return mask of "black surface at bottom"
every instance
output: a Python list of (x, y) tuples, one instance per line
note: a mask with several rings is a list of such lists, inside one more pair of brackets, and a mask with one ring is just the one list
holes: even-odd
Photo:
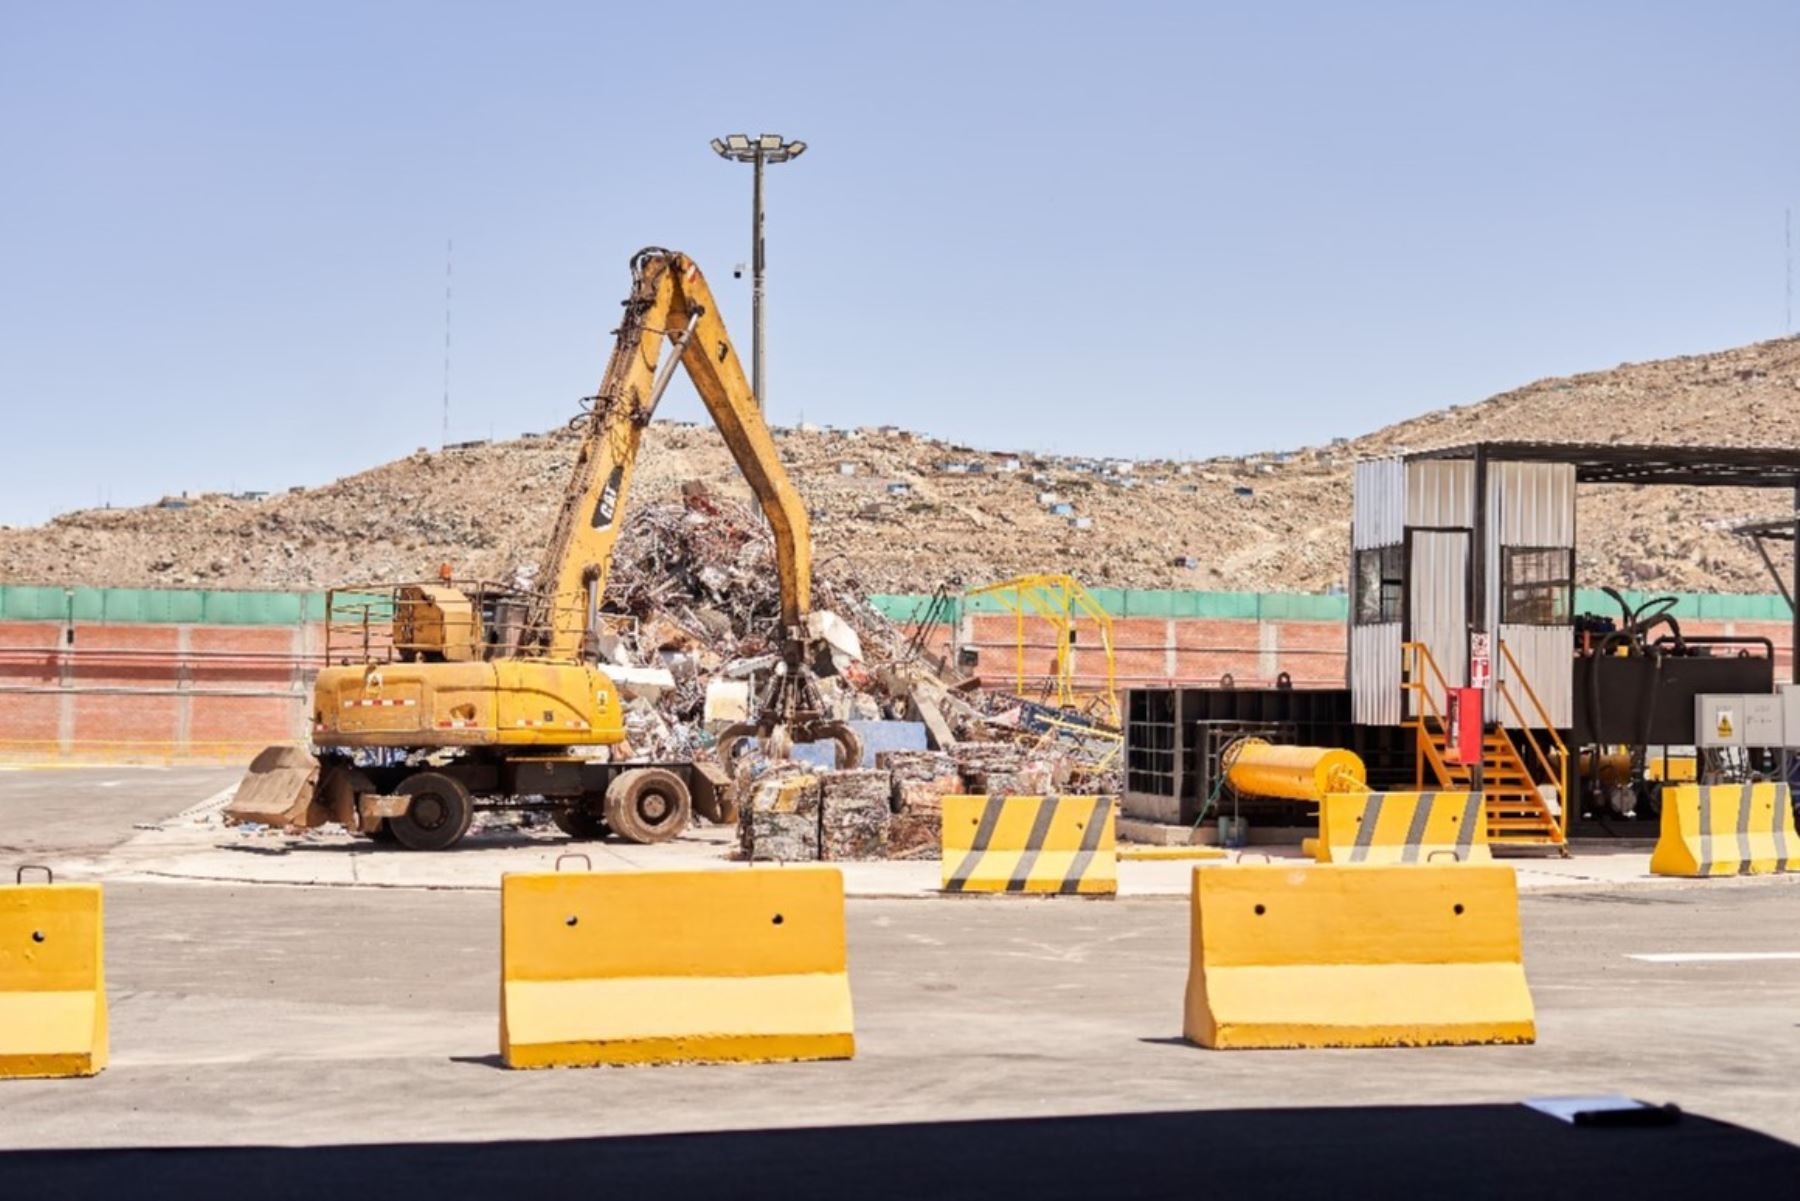
[(1021, 1197), (1029, 1199), (1386, 1197), (1475, 1199), (1724, 1197), (1789, 1195), (1800, 1175), (1800, 1149), (1780, 1140), (1691, 1114), (1666, 1127), (1580, 1129), (1516, 1105), (1207, 1111), (562, 1140), (329, 1146), (0, 1152), (0, 1197), (147, 1199), (379, 1197), (383, 1201), (628, 1196), (667, 1201), (689, 1198), (860, 1198), (941, 1201)]

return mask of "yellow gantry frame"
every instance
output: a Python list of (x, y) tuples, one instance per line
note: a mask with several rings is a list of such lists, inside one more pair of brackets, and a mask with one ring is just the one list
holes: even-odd
[(1066, 574), (1031, 574), (963, 592), (964, 600), (989, 595), (1015, 617), (1016, 689), (1023, 696), (1027, 685), (1025, 623), (1027, 616), (1048, 620), (1056, 638), (1054, 686), (1057, 706), (1071, 710), (1081, 710), (1086, 700), (1074, 687), (1072, 662), (1077, 622), (1089, 621), (1098, 629), (1105, 662), (1105, 689), (1097, 698), (1102, 708), (1098, 716), (1116, 727), (1120, 721), (1115, 676), (1115, 657), (1111, 617), (1077, 580)]

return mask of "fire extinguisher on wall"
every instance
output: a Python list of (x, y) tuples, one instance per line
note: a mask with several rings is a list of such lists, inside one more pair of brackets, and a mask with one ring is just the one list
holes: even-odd
[(1456, 688), (1447, 688), (1446, 705), (1446, 761), (1451, 764), (1472, 765), (1480, 763), (1482, 758), (1482, 723), (1481, 719), (1482, 689), (1470, 687)]

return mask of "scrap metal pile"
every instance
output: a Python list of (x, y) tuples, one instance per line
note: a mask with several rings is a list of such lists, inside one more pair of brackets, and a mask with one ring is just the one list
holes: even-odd
[[(1028, 703), (979, 688), (879, 611), (841, 561), (826, 560), (815, 567), (813, 633), (822, 648), (814, 664), (831, 717), (890, 735), (870, 742), (873, 771), (835, 771), (750, 757), (737, 765), (745, 854), (758, 858), (865, 858), (936, 850), (938, 799), (952, 793), (1044, 793), (1067, 790), (1116, 791), (1116, 772), (1105, 754), (1029, 721)], [(626, 523), (607, 588), (608, 630), (592, 648), (620, 688), (626, 706), (627, 758), (710, 758), (720, 731), (754, 709), (756, 696), (778, 661), (779, 599), (771, 533), (755, 509), (690, 482), (677, 503), (639, 505)], [(757, 828), (765, 835), (763, 853), (755, 850)], [(780, 817), (759, 824), (756, 813)]]

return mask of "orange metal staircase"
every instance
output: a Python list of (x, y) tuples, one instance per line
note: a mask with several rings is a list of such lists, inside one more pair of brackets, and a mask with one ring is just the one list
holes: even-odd
[[(1535, 732), (1507, 683), (1496, 686), (1501, 702), (1517, 724), (1511, 732), (1503, 722), (1488, 726), (1483, 737), (1482, 789), (1488, 838), (1491, 844), (1556, 847), (1566, 852), (1565, 816), (1567, 811), (1566, 748), (1503, 641), (1500, 649), (1524, 695), (1535, 708), (1539, 724)], [(1405, 722), (1415, 730), (1416, 759), (1415, 788), (1426, 788), (1428, 775), (1438, 789), (1465, 791), (1472, 786), (1469, 766), (1449, 762), (1444, 719), (1436, 698), (1446, 695), (1449, 687), (1425, 644), (1410, 642), (1404, 645), (1403, 687), (1418, 698)], [(1539, 790), (1540, 782), (1553, 785), (1560, 806), (1553, 808)], [(1532, 755), (1530, 764), (1521, 750), (1520, 742)]]

